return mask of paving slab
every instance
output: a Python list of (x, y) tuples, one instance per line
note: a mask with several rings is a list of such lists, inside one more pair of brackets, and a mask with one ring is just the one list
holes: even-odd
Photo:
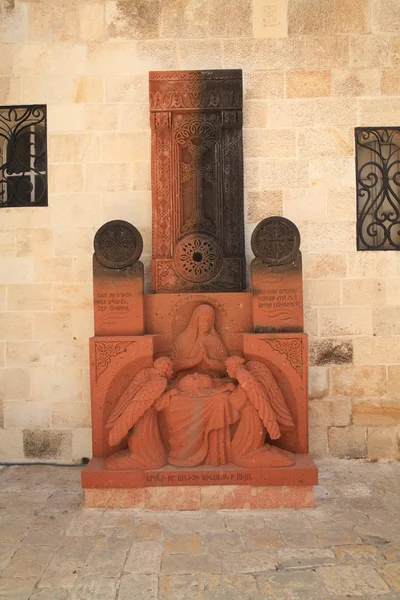
[(196, 575), (174, 574), (176, 575), (166, 575), (160, 577), (159, 586), (159, 591), (158, 600), (186, 600), (190, 597), (190, 600), (204, 600), (204, 584), (202, 576)]
[(264, 598), (270, 598), (274, 600), (285, 600), (290, 598), (292, 600), (322, 600), (329, 597), (318, 574), (313, 570), (306, 570), (304, 571), (283, 571), (271, 574), (264, 574), (257, 577), (258, 587)]
[(368, 594), (374, 594), (378, 596), (388, 593), (390, 589), (374, 568), (364, 565), (359, 565), (355, 566), (323, 567), (316, 569), (316, 573), (322, 578), (323, 583), (327, 590), (331, 595), (344, 596), (351, 595), (364, 597)]
[(107, 578), (100, 576), (96, 577), (83, 577), (78, 580), (72, 588), (68, 597), (68, 600), (115, 600), (117, 596), (119, 580), (118, 578)]
[(141, 574), (137, 575), (127, 574), (122, 576), (119, 587), (118, 600), (157, 600), (158, 596), (158, 576), (155, 574)]
[(316, 489), (316, 508), (304, 510), (243, 510), (193, 511), (100, 510), (84, 508), (79, 469), (41, 466), (6, 467), (0, 471), (0, 599), (11, 600), (357, 600), (400, 600), (400, 464), (373, 463), (351, 460), (329, 459), (318, 461), (321, 485)]

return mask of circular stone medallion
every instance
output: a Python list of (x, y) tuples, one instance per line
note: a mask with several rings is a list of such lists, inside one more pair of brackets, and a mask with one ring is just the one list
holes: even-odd
[(104, 224), (97, 232), (94, 239), (94, 247), (95, 255), (99, 263), (106, 267), (116, 269), (121, 269), (129, 266), (139, 259), (143, 249), (143, 240), (139, 231), (131, 224), (122, 220), (114, 220)]
[(176, 269), (180, 276), (187, 281), (201, 283), (211, 281), (220, 271), (222, 264), (222, 254), (221, 249), (218, 243), (213, 237), (203, 234), (188, 234), (178, 242), (175, 249), (174, 260)]
[(251, 246), (255, 256), (261, 258), (264, 263), (271, 265), (281, 265), (288, 264), (294, 261), (299, 250), (300, 244), (300, 234), (296, 226), (289, 220), (283, 217), (270, 217), (261, 221), (254, 230), (251, 240)]

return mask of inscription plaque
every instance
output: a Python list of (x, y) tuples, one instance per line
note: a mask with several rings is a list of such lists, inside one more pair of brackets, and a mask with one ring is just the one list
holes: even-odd
[(253, 309), (254, 329), (256, 333), (281, 331), (286, 332), (303, 332), (302, 260), (300, 250), (300, 235), (296, 226), (290, 221), (282, 217), (270, 217), (260, 222), (253, 233), (251, 243), (254, 254), (257, 258), (252, 261), (251, 268), (251, 283), (253, 294)]
[(127, 222), (119, 220), (115, 220), (107, 223), (100, 228), (96, 234), (94, 241), (93, 271), (94, 291), (94, 309), (95, 335), (141, 335), (144, 331), (143, 291), (143, 265), (139, 260), (143, 247), (142, 236), (134, 226)]

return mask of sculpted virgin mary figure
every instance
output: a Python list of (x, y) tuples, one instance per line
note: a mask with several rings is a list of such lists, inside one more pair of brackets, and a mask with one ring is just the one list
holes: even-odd
[(191, 373), (202, 373), (217, 377), (225, 376), (226, 372), (225, 361), (228, 357), (228, 352), (221, 338), (217, 332), (215, 326), (215, 313), (213, 307), (206, 304), (202, 304), (195, 309), (186, 328), (177, 338), (173, 350), (173, 359), (174, 369), (176, 373), (186, 374)]
[(230, 463), (230, 427), (240, 416), (229, 401), (229, 396), (236, 385), (223, 378), (226, 374), (225, 361), (228, 357), (228, 352), (215, 327), (215, 312), (213, 307), (204, 303), (194, 310), (186, 327), (177, 337), (173, 349), (172, 357), (174, 369), (177, 374), (176, 388), (177, 392), (161, 415), (162, 425), (161, 429), (168, 448), (168, 463), (175, 466), (196, 466), (202, 464), (217, 466)]

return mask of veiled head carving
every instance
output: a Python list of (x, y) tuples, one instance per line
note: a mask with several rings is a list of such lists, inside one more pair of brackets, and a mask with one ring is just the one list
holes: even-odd
[(215, 315), (214, 308), (207, 304), (202, 304), (194, 310), (185, 329), (177, 336), (173, 349), (174, 363), (175, 371), (184, 373), (195, 372), (212, 375), (220, 375), (225, 374), (226, 370), (224, 362), (228, 355), (227, 349), (215, 326)]
[(193, 348), (200, 334), (201, 335), (208, 335), (220, 339), (215, 327), (215, 309), (210, 305), (206, 304), (202, 304), (195, 308), (185, 329), (176, 337), (175, 349), (179, 354), (183, 354)]

